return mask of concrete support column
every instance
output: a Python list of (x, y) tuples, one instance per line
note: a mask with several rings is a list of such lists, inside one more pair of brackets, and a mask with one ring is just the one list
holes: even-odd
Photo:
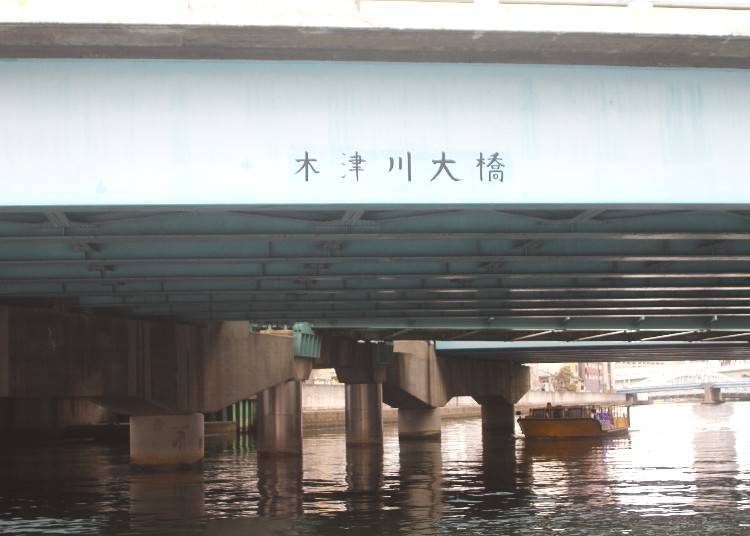
[(515, 431), (515, 423), (514, 406), (501, 397), (488, 397), (480, 400), (481, 407), (482, 427), (483, 433), (490, 433), (494, 435), (513, 435)]
[(382, 394), (382, 384), (377, 383), (358, 384), (345, 384), (345, 408), (346, 442), (350, 445), (375, 445), (383, 443)]
[(441, 433), (441, 408), (398, 408), (398, 421), (399, 439), (436, 439), (440, 437)]
[(186, 415), (137, 416), (130, 417), (130, 454), (131, 462), (137, 465), (179, 465), (192, 464), (201, 460), (204, 455), (204, 416), (200, 412)]
[(704, 399), (703, 404), (719, 404), (723, 402), (721, 395), (721, 389), (710, 384), (704, 384)]
[(272, 455), (302, 455), (302, 433), (301, 382), (294, 380), (290, 380), (263, 391), (258, 396), (257, 435), (257, 447), (259, 453)]

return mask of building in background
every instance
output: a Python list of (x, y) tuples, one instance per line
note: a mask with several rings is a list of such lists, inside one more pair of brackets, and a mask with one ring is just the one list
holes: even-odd
[(611, 363), (598, 363), (539, 363), (529, 364), (530, 372), (531, 390), (540, 391), (565, 391), (603, 393), (609, 393), (614, 391), (614, 387)]
[(608, 362), (595, 362), (591, 363), (578, 363), (578, 375), (583, 385), (583, 391), (597, 393), (608, 393), (614, 391), (614, 386), (612, 376), (612, 364)]

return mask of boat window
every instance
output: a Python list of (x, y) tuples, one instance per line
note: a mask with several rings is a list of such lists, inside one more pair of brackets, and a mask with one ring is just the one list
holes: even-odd
[(540, 418), (544, 418), (545, 416), (545, 410), (543, 409), (533, 409), (531, 415), (533, 417)]
[(575, 407), (573, 408), (569, 408), (567, 412), (567, 416), (573, 418), (579, 418), (584, 416), (583, 413), (583, 409), (579, 407)]
[(562, 418), (563, 416), (563, 408), (555, 408), (553, 412), (553, 417), (556, 418)]

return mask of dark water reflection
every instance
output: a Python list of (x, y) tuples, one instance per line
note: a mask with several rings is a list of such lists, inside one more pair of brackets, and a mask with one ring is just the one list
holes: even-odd
[(480, 419), (445, 420), (442, 442), (398, 442), (395, 427), (387, 427), (384, 448), (345, 448), (343, 430), (306, 432), (304, 460), (257, 457), (252, 440), (209, 442), (202, 467), (193, 471), (166, 473), (137, 472), (128, 465), (127, 448), (77, 443), (56, 443), (25, 448), (7, 447), (0, 450), (0, 534), (208, 534), (212, 535), (353, 533), (358, 534), (451, 534), (457, 532), (476, 534), (750, 534), (750, 403), (730, 403), (719, 406), (669, 405), (634, 408), (631, 437), (603, 442), (587, 441), (536, 444), (482, 436)]

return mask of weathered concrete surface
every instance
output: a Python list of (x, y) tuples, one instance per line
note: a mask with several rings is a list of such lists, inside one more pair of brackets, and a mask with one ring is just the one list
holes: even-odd
[(750, 63), (750, 14), (747, 10), (653, 7), (650, 2), (634, 2), (629, 6), (566, 5), (527, 5), (492, 1), (476, 2), (420, 2), (332, 0), (289, 0), (272, 2), (223, 0), (135, 3), (124, 0), (106, 2), (77, 0), (74, 7), (54, 0), (36, 0), (32, 2), (7, 2), (0, 7), (0, 56), (8, 57), (238, 58), (403, 61), (494, 62), (717, 67), (748, 67)]
[[(341, 410), (325, 410), (303, 411), (303, 428), (313, 427), (345, 426), (345, 413), (343, 409)], [(477, 417), (481, 416), (481, 406), (475, 402), (470, 405), (451, 405), (455, 399), (449, 402), (447, 406), (441, 408), (441, 419)], [(382, 408), (383, 423), (398, 423), (398, 409), (389, 407), (387, 405)]]
[[(308, 384), (302, 383), (303, 408), (303, 427), (312, 427), (345, 425), (345, 414), (344, 407), (345, 401), (344, 384)], [(476, 417), (480, 415), (480, 406), (472, 397), (453, 397), (442, 409), (441, 415), (443, 419), (449, 418)], [(382, 408), (383, 423), (394, 423), (398, 421), (398, 410), (385, 404)]]
[(494, 360), (485, 360), (444, 359), (438, 358), (439, 362), (444, 371), (444, 376), (448, 381), (449, 391), (452, 396), (466, 395), (476, 398), (487, 397), (502, 397), (511, 405), (516, 403), (530, 388), (529, 368), (516, 362), (501, 362)]
[(376, 382), (367, 384), (346, 384), (345, 411), (346, 443), (352, 445), (374, 445), (383, 443), (382, 386)]
[(516, 363), (491, 360), (438, 358), (433, 345), (422, 341), (398, 341), (393, 345), (397, 356), (388, 368), (386, 381), (383, 385), (384, 401), (391, 406), (401, 408), (411, 407), (415, 408), (442, 407), (454, 396), (493, 397), (502, 397), (510, 404), (515, 404), (529, 389), (529, 375), (528, 368)]
[(111, 419), (111, 412), (105, 408), (87, 399), (22, 399), (0, 398), (0, 432), (13, 431), (16, 437), (43, 436), (57, 436), (63, 434), (66, 428), (73, 426), (88, 425), (106, 422)]
[(704, 395), (703, 404), (721, 404), (723, 401), (721, 393), (721, 388), (714, 386), (710, 384), (704, 384)]
[(442, 408), (399, 408), (398, 413), (398, 427), (400, 439), (428, 439), (439, 438), (441, 434), (441, 418)]
[[(126, 443), (129, 441), (130, 429), (130, 422), (119, 422), (117, 423), (81, 424), (68, 426), (63, 432), (63, 437), (67, 438), (86, 439), (92, 439), (98, 442), (115, 443), (123, 442)], [(207, 440), (212, 439), (214, 440), (227, 438), (233, 440), (237, 432), (237, 424), (233, 421), (204, 421), (204, 438)]]
[(512, 435), (515, 429), (515, 422), (514, 405), (505, 400), (505, 397), (478, 397), (477, 400), (481, 405), (481, 410), (482, 426), (483, 432)]
[(310, 361), (294, 359), (291, 337), (251, 333), (247, 322), (222, 322), (187, 324), (173, 321), (139, 320), (53, 310), (18, 307), (0, 307), (0, 349), (7, 348), (6, 357), (0, 357), (0, 386), (5, 386), (5, 396), (13, 398), (88, 398), (121, 413), (137, 415), (190, 413), (216, 411), (238, 400), (247, 398), (271, 386), (293, 379), (302, 380), (310, 374)]
[(340, 383), (323, 384), (309, 383), (306, 382), (302, 384), (302, 404), (303, 412), (327, 410), (338, 410), (343, 411), (345, 407), (345, 385)]
[(403, 439), (440, 437), (440, 410), (453, 396), (471, 396), (481, 404), (483, 428), (488, 431), (500, 431), (513, 434), (513, 404), (525, 394), (530, 385), (528, 368), (517, 363), (493, 360), (439, 358), (436, 354), (434, 345), (423, 341), (397, 341), (394, 345), (395, 357), (387, 372), (387, 378), (383, 386), (384, 401), (390, 405), (398, 408), (399, 437)]
[(301, 385), (299, 381), (291, 380), (265, 390), (258, 395), (258, 410), (256, 426), (257, 436), (257, 448), (259, 453), (274, 455), (302, 455), (302, 428)]
[(320, 359), (315, 360), (314, 367), (319, 368), (334, 368), (339, 381), (346, 384), (382, 383), (385, 378), (385, 367), (378, 362), (377, 349), (378, 345), (369, 343), (359, 343), (350, 339), (339, 337), (324, 337), (322, 342)]
[(444, 406), (452, 396), (443, 368), (439, 363), (432, 345), (421, 341), (397, 341), (394, 345), (394, 350), (397, 354), (394, 360), (387, 369), (386, 381), (383, 385), (383, 397), (385, 402), (393, 407), (413, 407), (432, 408)]
[(223, 322), (216, 326), (204, 364), (204, 407), (209, 408), (202, 411), (216, 411), (237, 400), (246, 399), (272, 386), (291, 380), (301, 381), (309, 377), (312, 365), (310, 359), (298, 359), (293, 356), (293, 345), (291, 336), (250, 333), (248, 322)]
[(137, 465), (175, 465), (192, 464), (201, 460), (204, 455), (204, 416), (200, 413), (184, 415), (137, 416), (130, 418), (130, 454), (131, 462)]
[(687, 35), (642, 36), (617, 34), (524, 32), (510, 31), (486, 33), (477, 41), (477, 31), (455, 30), (339, 29), (321, 28), (315, 32), (302, 28), (227, 27), (223, 28), (186, 26), (106, 25), (0, 24), (0, 58), (137, 58), (366, 61), (548, 64), (631, 66), (750, 68), (750, 38), (743, 36), (720, 37)]

